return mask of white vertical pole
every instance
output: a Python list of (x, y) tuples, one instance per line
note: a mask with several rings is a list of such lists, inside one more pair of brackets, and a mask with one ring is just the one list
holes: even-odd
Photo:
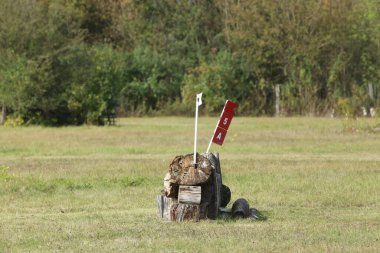
[(210, 148), (212, 144), (213, 137), (215, 134), (215, 130), (216, 132), (217, 127), (216, 127), (210, 141), (207, 149), (206, 153), (209, 153)]
[(196, 107), (195, 122), (195, 127), (194, 142), (194, 165), (196, 168), (196, 157), (197, 141), (197, 133), (198, 117), (198, 106), (196, 103)]
[(194, 156), (193, 154), (194, 160), (194, 167), (196, 167), (196, 161), (197, 139), (197, 135), (198, 117), (198, 108), (202, 103), (202, 98), (201, 100), (202, 94), (202, 93), (196, 95), (196, 104), (195, 121), (195, 125), (194, 142)]

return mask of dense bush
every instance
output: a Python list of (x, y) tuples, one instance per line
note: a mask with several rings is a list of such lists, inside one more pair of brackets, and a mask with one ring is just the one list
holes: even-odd
[(307, 0), (273, 1), (250, 0), (244, 1), (184, 1), (154, 0), (150, 1), (122, 0), (105, 1), (97, 0), (3, 0), (0, 15), (0, 103), (13, 118), (17, 118), (26, 124), (62, 125), (67, 124), (110, 124), (114, 115), (175, 114), (193, 115), (195, 93), (203, 92), (205, 104), (201, 112), (209, 114), (219, 113), (226, 99), (231, 99), (239, 103), (239, 113), (249, 115), (274, 115), (274, 86), (281, 85), (281, 112), (285, 115), (322, 115), (333, 109), (342, 115), (359, 113), (361, 107), (380, 106), (380, 3), (370, 0), (324, 1)]

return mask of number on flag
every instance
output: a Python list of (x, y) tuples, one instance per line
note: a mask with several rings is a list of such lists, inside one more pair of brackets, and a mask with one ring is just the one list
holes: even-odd
[(238, 107), (238, 104), (234, 103), (231, 101), (227, 100), (216, 128), (214, 135), (212, 139), (212, 142), (218, 144), (218, 145), (222, 145), (226, 136), (228, 129), (235, 114), (234, 109)]
[(217, 128), (214, 135), (212, 142), (218, 144), (218, 145), (222, 145), (224, 141), (225, 137), (227, 133), (227, 130), (224, 129), (220, 127), (217, 127)]

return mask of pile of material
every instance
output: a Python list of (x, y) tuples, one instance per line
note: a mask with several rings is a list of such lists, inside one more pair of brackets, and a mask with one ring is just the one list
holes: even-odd
[(255, 213), (255, 209), (250, 209), (247, 201), (241, 198), (235, 202), (232, 209), (225, 208), (231, 200), (231, 193), (230, 188), (222, 184), (222, 176), (218, 153), (205, 153), (201, 155), (197, 153), (196, 165), (194, 159), (193, 154), (175, 157), (169, 166), (169, 170), (164, 179), (164, 188), (159, 196), (157, 196), (157, 201), (160, 217), (167, 220), (180, 222), (186, 220), (198, 221), (201, 219), (216, 219), (219, 213), (222, 213), (236, 217), (254, 217)]

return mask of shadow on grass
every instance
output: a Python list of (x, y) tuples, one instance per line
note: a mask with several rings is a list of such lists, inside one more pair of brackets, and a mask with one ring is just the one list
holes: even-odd
[(234, 216), (233, 216), (232, 212), (221, 212), (218, 217), (219, 220), (229, 221), (230, 222), (235, 222), (241, 220), (260, 221), (267, 221), (268, 219), (268, 213), (264, 211), (260, 211), (255, 208), (251, 208), (248, 217), (244, 217), (240, 215)]
[[(254, 220), (261, 221), (266, 221), (268, 219), (268, 215), (267, 212), (264, 211), (262, 212), (256, 209), (255, 210), (256, 214), (255, 215)], [(252, 209), (254, 209), (253, 207)]]

